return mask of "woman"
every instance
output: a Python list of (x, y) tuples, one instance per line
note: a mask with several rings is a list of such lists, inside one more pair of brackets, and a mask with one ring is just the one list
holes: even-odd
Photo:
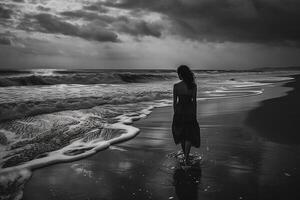
[(184, 159), (185, 165), (189, 165), (189, 155), (191, 147), (192, 146), (199, 148), (200, 146), (200, 129), (197, 120), (197, 85), (196, 85), (193, 73), (186, 65), (180, 65), (177, 70), (178, 76), (181, 81), (178, 83), (174, 84), (173, 91), (173, 105), (174, 111), (172, 127), (172, 131), (175, 144), (181, 143), (182, 150), (184, 154)]

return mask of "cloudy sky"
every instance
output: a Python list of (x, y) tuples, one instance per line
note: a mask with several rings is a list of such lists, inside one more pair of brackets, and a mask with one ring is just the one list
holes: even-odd
[(295, 0), (0, 0), (0, 68), (126, 68), (173, 68), (180, 64), (189, 64), (192, 68), (207, 69), (243, 69), (257, 67), (300, 66), (300, 0)]

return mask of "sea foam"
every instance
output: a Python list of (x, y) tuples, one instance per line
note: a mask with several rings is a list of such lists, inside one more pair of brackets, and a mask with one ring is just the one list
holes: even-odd
[[(146, 103), (138, 107), (142, 110), (135, 109), (138, 111), (115, 116), (115, 122), (110, 124), (107, 120), (112, 113), (108, 113), (108, 116), (104, 117), (105, 110), (99, 108), (102, 112), (97, 112), (96, 109), (85, 110), (80, 113), (75, 114), (66, 113), (61, 113), (57, 116), (65, 116), (65, 119), (71, 119), (65, 123), (69, 125), (68, 129), (63, 129), (65, 130), (59, 134), (68, 134), (68, 131), (74, 131), (78, 130), (82, 131), (86, 131), (84, 134), (78, 135), (75, 139), (71, 140), (69, 144), (57, 150), (43, 153), (30, 160), (8, 167), (2, 168), (0, 172), (0, 185), (1, 193), (0, 197), (4, 199), (21, 199), (24, 185), (27, 182), (31, 175), (32, 170), (48, 165), (63, 162), (68, 162), (84, 158), (109, 147), (114, 144), (126, 141), (136, 136), (140, 130), (133, 126), (129, 125), (135, 120), (145, 117), (150, 114), (152, 109), (159, 107), (170, 105), (166, 102), (161, 101), (156, 103), (156, 105), (150, 105)], [(24, 146), (21, 145), (15, 148), (22, 151), (8, 151), (3, 161), (6, 161), (26, 149), (26, 146), (30, 143), (22, 143), (22, 141), (35, 140), (38, 138), (41, 140), (45, 139), (50, 143), (56, 140), (49, 140), (49, 136), (44, 132), (31, 135), (26, 135), (24, 138), (20, 137), (11, 145), (21, 142)], [(95, 117), (101, 122), (94, 124), (86, 124), (86, 121), (91, 119), (91, 117)], [(47, 115), (38, 117), (40, 118), (35, 121), (32, 119), (28, 121), (36, 125), (36, 121), (46, 120), (47, 119)], [(61, 127), (61, 124), (56, 124), (53, 121), (52, 125), (59, 127)], [(74, 119), (79, 120), (79, 123), (71, 123)], [(48, 118), (53, 120), (56, 118), (48, 116)], [(125, 105), (124, 107), (119, 107), (120, 110), (124, 109)], [(77, 127), (82, 127), (85, 129), (80, 129)], [(85, 127), (87, 125), (90, 127)]]

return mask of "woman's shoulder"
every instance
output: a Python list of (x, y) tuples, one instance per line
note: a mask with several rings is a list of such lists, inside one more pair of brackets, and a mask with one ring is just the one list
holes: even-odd
[(197, 87), (195, 84), (195, 86), (192, 90), (188, 89), (187, 85), (182, 81), (181, 82), (175, 83), (174, 86), (174, 91), (178, 94), (188, 95), (196, 92), (197, 91)]
[(175, 88), (176, 86), (176, 88), (181, 86), (183, 82), (184, 81), (179, 81), (181, 82), (174, 83), (173, 87)]
[(179, 81), (179, 82), (174, 83), (174, 86), (180, 86), (185, 83), (183, 81)]

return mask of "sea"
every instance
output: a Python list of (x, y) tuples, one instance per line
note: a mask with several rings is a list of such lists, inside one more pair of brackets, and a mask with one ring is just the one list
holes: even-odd
[[(173, 85), (180, 81), (175, 70), (133, 70), (88, 69), (82, 70), (34, 69), (26, 70), (0, 70), (0, 189), (8, 192), (12, 188), (20, 188), (31, 175), (32, 170), (52, 164), (77, 160), (96, 153), (118, 143), (133, 139), (141, 131), (134, 125), (134, 121), (147, 117), (157, 107), (172, 106), (173, 90)], [(219, 70), (193, 70), (197, 86), (197, 101), (211, 101), (224, 98), (237, 98), (264, 94), (264, 87), (273, 87), (276, 83), (291, 81), (294, 74), (299, 74), (299, 70), (252, 70), (247, 71)], [(14, 195), (22, 196), (22, 189), (14, 191)]]
[[(8, 171), (22, 168), (33, 169), (49, 164), (79, 159), (95, 153), (100, 150), (104, 149), (115, 143), (125, 141), (133, 138), (140, 130), (132, 125), (133, 121), (146, 117), (157, 107), (172, 106), (173, 84), (180, 81), (175, 70), (111, 70), (107, 69), (79, 70), (33, 69), (31, 70), (7, 71), (0, 71), (0, 166), (2, 171)], [(298, 73), (298, 71), (285, 71), (281, 70), (265, 71), (242, 71), (194, 70), (194, 75), (198, 86), (197, 101), (208, 101), (223, 98), (237, 98), (252, 95), (259, 95), (264, 92), (263, 87), (270, 86), (279, 82), (292, 80), (290, 75)]]

